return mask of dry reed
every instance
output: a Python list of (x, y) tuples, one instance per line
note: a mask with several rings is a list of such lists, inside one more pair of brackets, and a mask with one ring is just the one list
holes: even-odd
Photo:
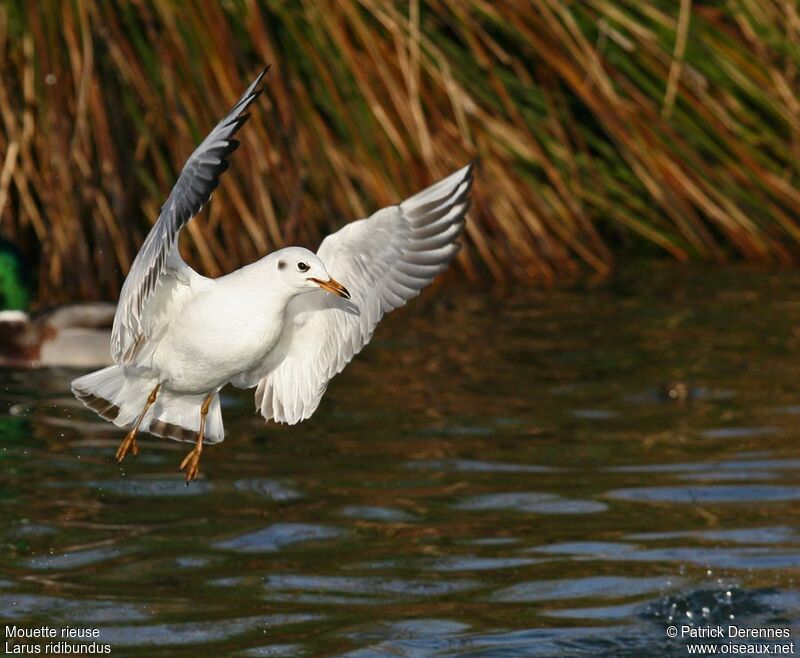
[(264, 97), (241, 136), (243, 146), (204, 217), (190, 226), (184, 250), (192, 264), (214, 276), (290, 242), (312, 246), (329, 230), (422, 187), (475, 157), (481, 161), (465, 245), (458, 264), (469, 277), (487, 274), (498, 280), (555, 281), (586, 267), (605, 274), (618, 247), (664, 251), (677, 258), (795, 260), (800, 242), (800, 109), (798, 94), (800, 21), (795, 3), (782, 0), (733, 0), (723, 3), (694, 0), (548, 0), (383, 1), (379, 0), (172, 2), (166, 0), (18, 2), (0, 5), (0, 231), (37, 261), (40, 299), (46, 302), (114, 296), (137, 248), (192, 146), (227, 108), (263, 63), (272, 63)]

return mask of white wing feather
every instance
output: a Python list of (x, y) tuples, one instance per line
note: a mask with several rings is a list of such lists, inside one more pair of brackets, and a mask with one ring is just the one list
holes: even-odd
[(245, 386), (258, 384), (255, 397), (257, 410), (267, 419), (293, 424), (310, 417), (316, 409), (329, 382), (370, 340), (375, 327), (383, 315), (412, 299), (447, 267), (459, 250), (458, 238), (463, 231), (472, 179), (471, 164), (398, 205), (385, 208), (364, 219), (350, 223), (324, 240), (317, 252), (332, 277), (347, 287), (352, 296), (351, 302), (322, 291), (300, 295), (288, 307), (282, 337), (264, 365), (233, 383)]
[(154, 333), (163, 325), (157, 300), (166, 299), (202, 278), (185, 264), (176, 246), (179, 232), (204, 206), (219, 183), (219, 179), (229, 166), (229, 158), (239, 145), (233, 137), (249, 116), (242, 113), (261, 93), (260, 82), (268, 69), (264, 69), (251, 84), (225, 118), (220, 121), (187, 160), (155, 223), (137, 255), (123, 285), (113, 325), (111, 343), (113, 360), (118, 364), (129, 364), (139, 357), (143, 344), (155, 337)]

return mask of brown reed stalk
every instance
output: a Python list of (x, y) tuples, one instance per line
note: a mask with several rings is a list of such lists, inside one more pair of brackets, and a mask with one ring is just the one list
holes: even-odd
[(800, 153), (800, 19), (793, 3), (777, 0), (731, 0), (723, 5), (673, 0), (530, 0), (403, 1), (354, 0), (286, 2), (177, 3), (164, 0), (13, 2), (0, 6), (0, 234), (18, 243), (38, 265), (39, 299), (41, 303), (113, 296), (188, 153), (265, 62), (273, 65), (263, 98), (241, 136), (242, 148), (205, 214), (190, 226), (182, 245), (189, 262), (210, 275), (221, 274), (289, 242), (314, 246), (326, 232), (410, 193), (476, 157), (480, 162), (460, 268), (469, 278), (554, 282), (586, 269), (607, 274), (620, 247), (721, 261), (733, 257), (792, 263), (800, 251), (798, 160)]

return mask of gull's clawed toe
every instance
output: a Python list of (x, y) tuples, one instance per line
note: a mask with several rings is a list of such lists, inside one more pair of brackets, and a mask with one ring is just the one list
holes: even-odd
[(194, 449), (189, 452), (180, 464), (180, 469), (185, 471), (186, 481), (187, 484), (197, 478), (199, 474), (199, 468), (201, 452)]
[(131, 431), (126, 436), (121, 443), (116, 452), (116, 458), (118, 463), (122, 463), (127, 454), (131, 451), (134, 456), (138, 455), (138, 446), (136, 440), (136, 431)]

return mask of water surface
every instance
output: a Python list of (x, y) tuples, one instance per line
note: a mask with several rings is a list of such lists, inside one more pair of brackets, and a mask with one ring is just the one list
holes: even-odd
[(186, 488), (177, 469), (186, 445), (142, 438), (140, 455), (119, 467), (112, 458), (121, 433), (77, 406), (67, 393), (71, 372), (2, 372), (0, 431), (0, 623), (99, 627), (114, 656), (686, 656), (685, 642), (666, 638), (667, 625), (722, 623), (800, 627), (800, 273), (664, 268), (630, 271), (598, 287), (569, 291), (476, 293), (466, 288), (442, 287), (384, 320), (370, 346), (333, 383), (313, 420), (291, 428), (265, 424), (254, 414), (251, 394), (230, 391), (223, 400), (227, 440), (204, 453), (201, 480)]

